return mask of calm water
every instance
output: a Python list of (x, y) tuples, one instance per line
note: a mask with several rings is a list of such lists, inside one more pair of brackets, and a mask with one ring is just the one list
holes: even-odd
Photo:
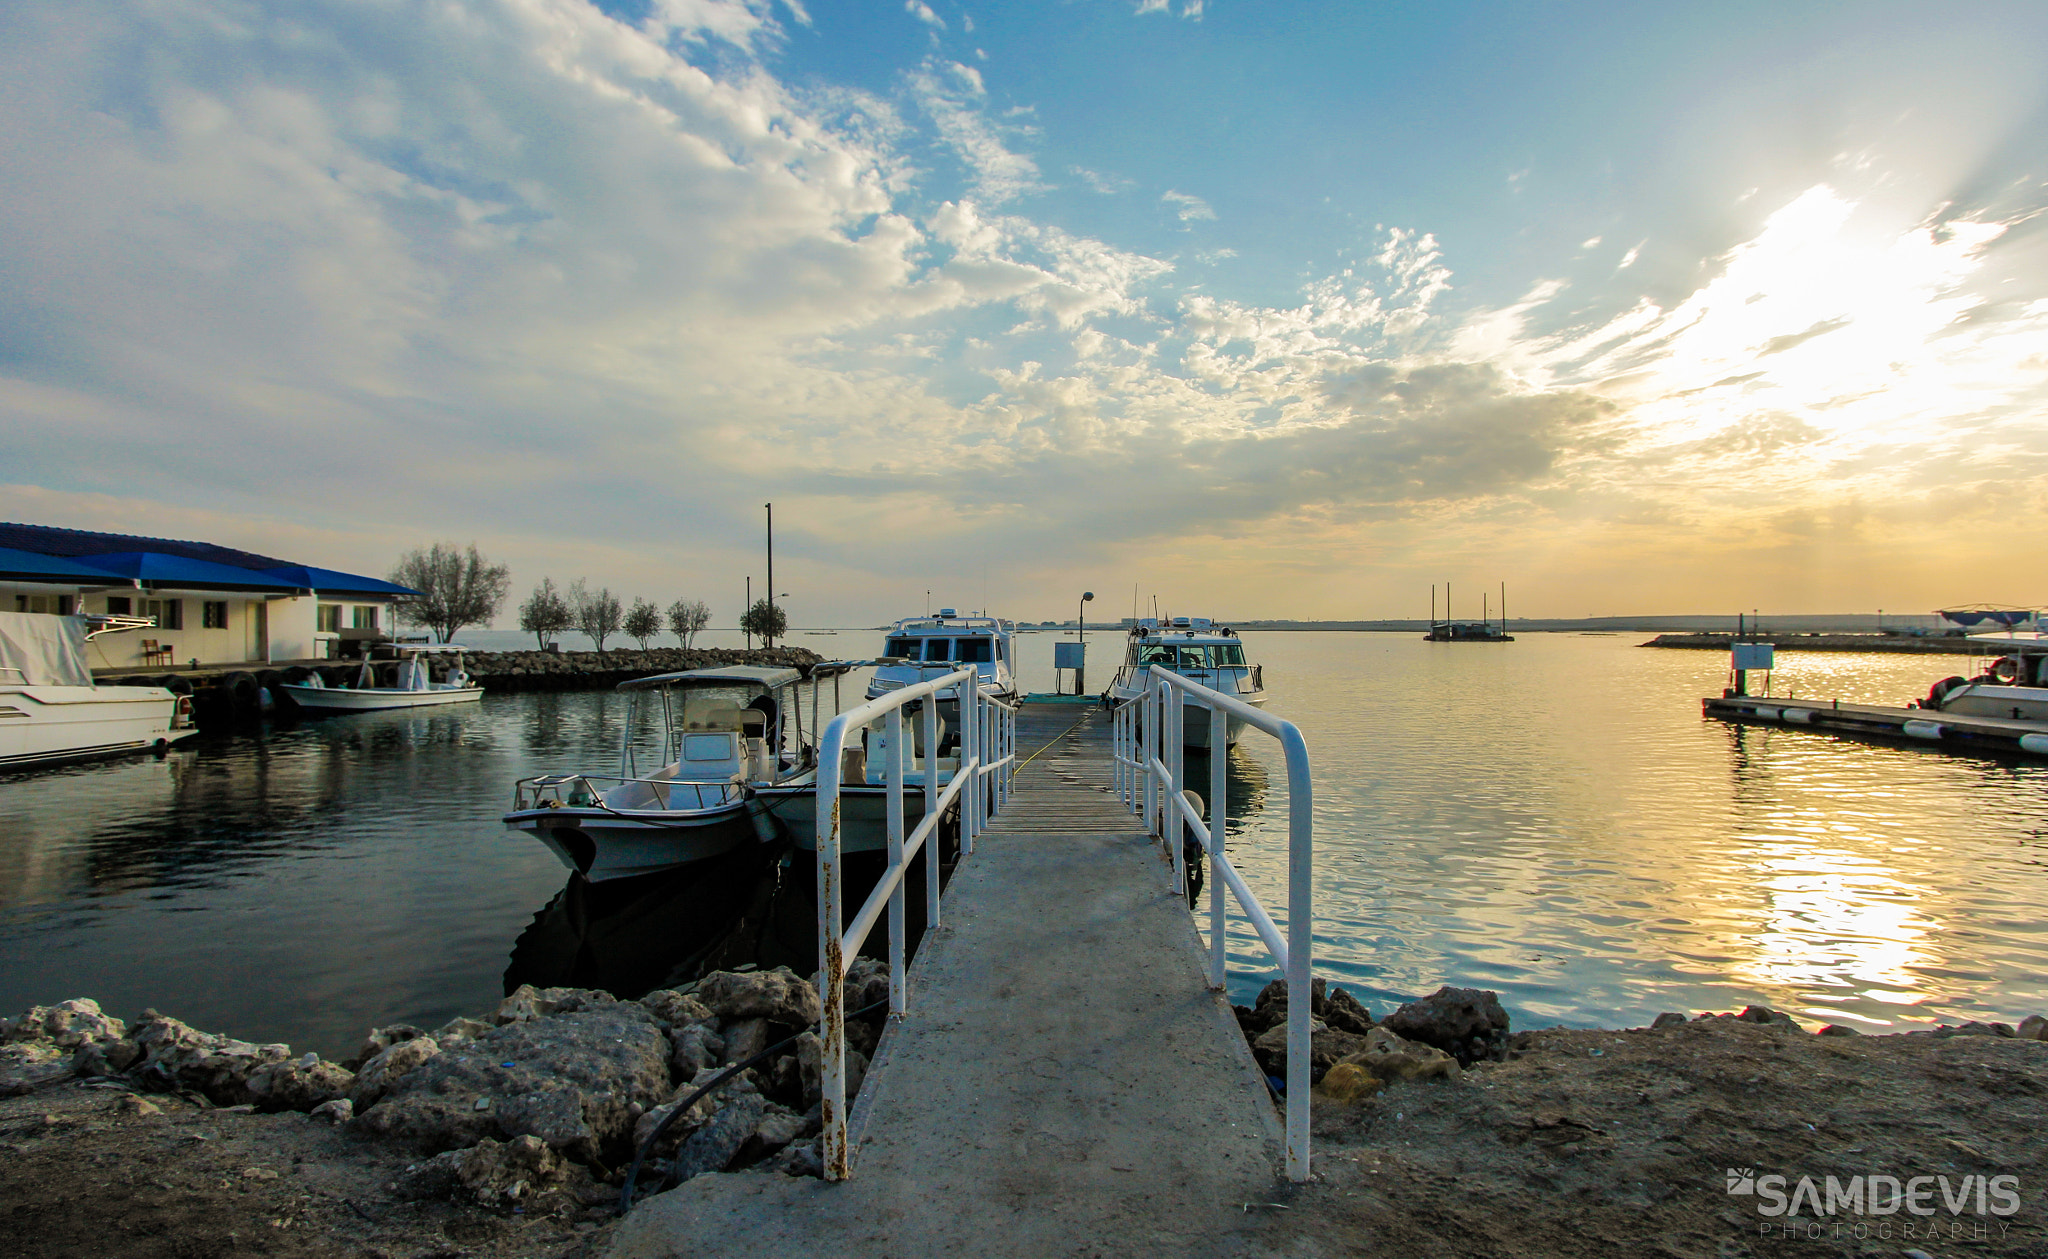
[[(1530, 634), (1514, 645), (1428, 644), (1407, 635), (1250, 634), (1279, 712), (1304, 728), (1317, 768), (1318, 967), (1381, 1008), (1446, 982), (1499, 989), (1519, 1025), (1638, 1022), (1657, 1012), (1771, 1004), (1812, 1018), (1880, 1026), (2048, 1011), (2042, 916), (2048, 769), (1701, 722), (1697, 698), (1723, 685), (1723, 655), (1636, 649), (1635, 638)], [(341, 1055), (370, 1024), (401, 1020), (433, 1025), (496, 1001), (515, 940), (563, 887), (567, 872), (537, 844), (498, 826), (514, 777), (550, 769), (612, 765), (620, 700), (594, 694), (499, 696), (448, 709), (278, 724), (254, 733), (203, 736), (170, 757), (0, 777), (0, 1010), (88, 994), (126, 1017), (151, 1004), (202, 1027)], [(1233, 845), (1269, 906), (1283, 903), (1285, 782), (1270, 744), (1253, 736), (1232, 758)], [(1898, 702), (1955, 669), (1947, 658), (1781, 654), (1776, 687), (1848, 700)], [(1270, 970), (1249, 929), (1233, 929), (1234, 994), (1244, 1000)], [(1021, 638), (1026, 686), (1051, 690), (1051, 634)], [(872, 651), (879, 635), (856, 631), (791, 639), (831, 656)], [(1117, 638), (1089, 636), (1098, 662)]]

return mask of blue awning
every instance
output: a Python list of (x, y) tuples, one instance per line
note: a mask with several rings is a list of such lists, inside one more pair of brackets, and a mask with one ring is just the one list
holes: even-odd
[(417, 590), (376, 578), (302, 565), (290, 565), (263, 570), (262, 576), (288, 583), (296, 588), (314, 590), (323, 593), (375, 595), (392, 598), (410, 598), (422, 596)]
[(9, 580), (87, 585), (102, 585), (122, 580), (118, 574), (77, 559), (44, 555), (10, 548), (0, 548), (0, 580)]
[(260, 572), (218, 563), (153, 552), (138, 551), (80, 557), (78, 561), (118, 577), (160, 587), (210, 590), (214, 589), (259, 592), (293, 593), (296, 587)]

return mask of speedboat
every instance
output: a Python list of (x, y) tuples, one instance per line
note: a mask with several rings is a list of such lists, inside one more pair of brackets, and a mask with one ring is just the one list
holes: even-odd
[[(316, 673), (300, 683), (279, 684), (275, 689), (299, 707), (314, 712), (349, 712), (437, 705), (478, 700), (484, 691), (464, 670), (464, 647), (458, 644), (382, 643), (370, 647), (352, 684), (345, 686), (328, 686)], [(446, 659), (443, 681), (434, 681), (434, 662)]]
[[(560, 772), (520, 779), (515, 785), (512, 811), (502, 817), (506, 827), (533, 834), (572, 870), (595, 882), (652, 873), (720, 856), (742, 844), (777, 842), (784, 832), (755, 794), (808, 776), (814, 783), (813, 752), (801, 728), (797, 670), (785, 667), (726, 666), (664, 674), (622, 682), (617, 689), (628, 696), (618, 773)], [(646, 723), (639, 716), (648, 704), (658, 704), (659, 750), (646, 749), (657, 768), (642, 775), (636, 734)]]
[[(1104, 700), (1118, 704), (1145, 694), (1151, 669), (1164, 669), (1259, 708), (1266, 703), (1261, 666), (1248, 663), (1241, 640), (1230, 627), (1217, 626), (1209, 618), (1177, 617), (1166, 620), (1147, 617), (1133, 624), (1129, 633), (1126, 658), (1104, 694)], [(1210, 742), (1210, 710), (1193, 703), (1184, 705), (1183, 743), (1190, 747), (1208, 747)], [(1227, 718), (1227, 741), (1235, 745), (1245, 723), (1243, 718), (1231, 713)]]
[[(974, 664), (983, 694), (1006, 703), (1014, 703), (1018, 694), (1011, 665), (1014, 658), (1014, 622), (982, 615), (961, 616), (954, 609), (944, 608), (937, 615), (902, 619), (888, 630), (882, 654), (865, 696), (872, 700), (890, 691)], [(948, 692), (940, 695), (940, 713), (950, 721), (957, 721), (957, 697)]]
[(111, 616), (62, 616), (38, 613), (0, 613), (0, 766), (15, 767), (152, 750), (160, 752), (197, 732), (192, 723), (191, 699), (154, 686), (97, 686), (87, 663), (84, 643), (103, 634), (155, 626), (154, 618)]

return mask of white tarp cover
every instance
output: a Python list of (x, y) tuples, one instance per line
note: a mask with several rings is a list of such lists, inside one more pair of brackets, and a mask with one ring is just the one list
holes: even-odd
[(0, 665), (22, 673), (0, 672), (0, 685), (25, 682), (30, 685), (90, 687), (95, 684), (85, 656), (85, 622), (80, 617), (30, 613), (0, 612)]

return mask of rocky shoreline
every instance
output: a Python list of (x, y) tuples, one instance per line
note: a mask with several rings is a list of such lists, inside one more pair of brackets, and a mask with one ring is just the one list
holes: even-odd
[[(61, 1235), (35, 1236), (37, 1218), (74, 1222), (79, 1209), (148, 1227), (198, 1194), (232, 1217), (265, 1217), (243, 1228), (355, 1241), (359, 1255), (396, 1240), (407, 1254), (421, 1229), (500, 1237), (493, 1254), (560, 1254), (579, 1247), (613, 1218), (630, 1165), (647, 1156), (635, 1190), (640, 1197), (704, 1173), (819, 1175), (820, 1003), (814, 982), (784, 969), (717, 973), (628, 1002), (596, 990), (521, 987), (482, 1018), (459, 1018), (434, 1031), (402, 1024), (374, 1028), (344, 1062), (200, 1031), (150, 1009), (131, 1025), (80, 998), (0, 1021), (0, 1152), (0, 1201), (33, 1205), (13, 1212), (25, 1253), (64, 1254)], [(232, 1133), (246, 1152), (226, 1180), (187, 1175), (182, 1204), (112, 1200), (50, 1211), (47, 1163), (78, 1162), (66, 1143), (84, 1145), (92, 1176), (108, 1158), (158, 1170), (196, 1158), (209, 1164)], [(886, 1002), (886, 967), (858, 958), (843, 986), (850, 1013)], [(856, 1088), (881, 1031), (881, 1009), (847, 1020), (849, 1087)]]
[[(520, 988), (487, 1014), (430, 1031), (400, 1024), (377, 1028), (341, 1063), (198, 1031), (151, 1010), (128, 1024), (79, 999), (0, 1022), (0, 1210), (19, 1252), (55, 1257), (233, 1253), (591, 1259), (605, 1251), (631, 1159), (671, 1114), (670, 1129), (651, 1145), (636, 1197), (700, 1175), (803, 1176), (817, 1174), (818, 1003), (813, 982), (784, 970), (725, 972), (628, 1002), (594, 990)], [(1311, 991), (1315, 1179), (1248, 1204), (1229, 1253), (1256, 1255), (1779, 1255), (1911, 1255), (2048, 1253), (2048, 1156), (2038, 1138), (2048, 1114), (2048, 1018), (1872, 1036), (1829, 1025), (1812, 1032), (1776, 1010), (1662, 1016), (1640, 1028), (1513, 1030), (1494, 993), (1448, 987), (1378, 1018), (1348, 994), (1319, 980)], [(1287, 986), (1275, 982), (1236, 1014), (1251, 1053), (1277, 1086), (1284, 1075)], [(1831, 1177), (1869, 1192), (1853, 1212), (1787, 1197)], [(886, 994), (886, 972), (865, 958), (845, 983), (849, 1011)], [(881, 1032), (878, 1016), (848, 1023), (854, 1085)], [(730, 1071), (730, 1086), (695, 1101), (696, 1090)]]

